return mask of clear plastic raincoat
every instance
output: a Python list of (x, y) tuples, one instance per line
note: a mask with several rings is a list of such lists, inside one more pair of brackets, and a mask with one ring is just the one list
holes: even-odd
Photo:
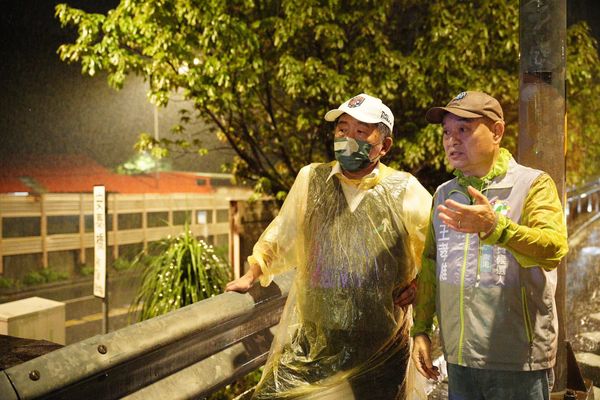
[(343, 176), (337, 162), (326, 164), (311, 164), (301, 170), (279, 214), (263, 233), (249, 259), (250, 264), (259, 264), (262, 270), (261, 283), (266, 286), (276, 274), (295, 267), (296, 275), (262, 377), (253, 399), (299, 398), (389, 399), (402, 398), (404, 380), (409, 354), (410, 309), (393, 306), (393, 296), (406, 287), (417, 273), (431, 206), (431, 196), (412, 175), (389, 168), (380, 163), (373, 173), (359, 181), (351, 181)]

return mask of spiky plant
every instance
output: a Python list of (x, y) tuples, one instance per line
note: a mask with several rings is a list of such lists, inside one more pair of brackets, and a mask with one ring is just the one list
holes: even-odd
[(170, 236), (153, 244), (149, 255), (139, 258), (134, 262), (143, 267), (142, 282), (132, 304), (132, 310), (140, 309), (139, 320), (146, 320), (207, 298), (214, 296), (223, 292), (225, 285), (230, 280), (229, 266), (225, 261), (216, 255), (212, 246), (196, 238), (186, 225), (183, 233), (173, 237)]

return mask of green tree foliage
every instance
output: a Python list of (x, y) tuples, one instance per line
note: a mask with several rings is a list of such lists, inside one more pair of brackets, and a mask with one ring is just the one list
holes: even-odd
[[(60, 46), (59, 53), (63, 61), (80, 62), (84, 73), (93, 75), (100, 70), (107, 71), (110, 85), (119, 88), (129, 74), (140, 74), (150, 83), (149, 97), (154, 104), (165, 105), (174, 93), (193, 102), (193, 109), (182, 113), (182, 124), (174, 130), (183, 135), (187, 123), (194, 119), (204, 120), (236, 152), (236, 159), (228, 168), (239, 180), (255, 182), (257, 191), (283, 196), (301, 167), (310, 162), (332, 159), (331, 126), (321, 118), (329, 108), (362, 91), (382, 98), (394, 111), (396, 142), (388, 160), (392, 166), (410, 171), (431, 187), (444, 177), (445, 168), (439, 128), (425, 123), (424, 114), (428, 107), (445, 103), (461, 90), (476, 89), (491, 92), (505, 107), (508, 126), (505, 143), (513, 152), (516, 146), (518, 91), (518, 0), (484, 0), (467, 2), (458, 0), (323, 0), (122, 0), (120, 4), (106, 15), (92, 14), (63, 5), (57, 6), (56, 13), (63, 25), (77, 27), (76, 42)], [(578, 146), (593, 137), (595, 144), (569, 162), (572, 181), (580, 180), (599, 167), (585, 164), (598, 158), (600, 151), (596, 137), (599, 122), (593, 111), (586, 113), (592, 94), (598, 103), (598, 50), (584, 25), (575, 25), (569, 29), (568, 75), (571, 145)], [(200, 139), (192, 134), (181, 140), (157, 142), (146, 134), (140, 139), (139, 146), (163, 157), (174, 147), (203, 152)]]
[(572, 185), (578, 185), (600, 175), (600, 103), (600, 60), (598, 54), (598, 43), (591, 37), (589, 29), (586, 25), (580, 24), (570, 28), (567, 45), (569, 50), (568, 56), (567, 85), (567, 143), (568, 147), (567, 160), (567, 184)]

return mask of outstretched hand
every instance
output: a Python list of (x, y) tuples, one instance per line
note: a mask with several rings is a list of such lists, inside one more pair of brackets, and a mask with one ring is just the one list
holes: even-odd
[(474, 201), (474, 205), (465, 205), (450, 199), (447, 200), (442, 204), (437, 207), (439, 217), (447, 226), (456, 231), (464, 233), (481, 233), (485, 236), (493, 229), (496, 223), (496, 215), (488, 199), (479, 191), (472, 186), (468, 186), (467, 190)]

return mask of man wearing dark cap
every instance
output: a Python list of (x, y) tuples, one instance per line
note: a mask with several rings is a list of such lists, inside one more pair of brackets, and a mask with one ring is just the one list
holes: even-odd
[[(248, 261), (249, 269), (244, 276), (228, 284), (226, 290), (244, 292), (258, 279), (266, 286), (276, 274), (295, 268), (296, 274), (261, 380), (254, 394), (253, 399), (324, 399), (385, 400), (404, 398), (405, 373), (410, 357), (410, 335), (411, 313), (407, 307), (401, 307), (403, 294), (412, 292), (411, 285), (420, 264), (432, 197), (412, 174), (389, 168), (378, 160), (391, 148), (394, 117), (390, 109), (379, 99), (364, 93), (353, 97), (324, 115), (325, 120), (333, 122), (335, 162), (310, 164), (301, 169), (279, 213), (259, 238)], [(409, 295), (406, 304), (413, 302)]]
[(567, 233), (561, 204), (553, 181), (547, 174), (518, 164), (507, 150), (499, 146), (505, 127), (502, 108), (497, 100), (483, 92), (467, 91), (459, 94), (444, 107), (432, 107), (426, 114), (426, 121), (443, 126), (443, 144), (448, 161), (457, 177), (437, 187), (419, 276), (412, 334), (414, 338), (413, 359), (422, 375), (436, 380), (440, 372), (432, 365), (430, 337), (434, 315), (439, 323), (443, 352), (448, 365), (449, 399), (548, 399), (552, 383), (552, 368), (555, 364), (558, 330), (554, 297), (557, 279), (556, 267), (567, 252)]

